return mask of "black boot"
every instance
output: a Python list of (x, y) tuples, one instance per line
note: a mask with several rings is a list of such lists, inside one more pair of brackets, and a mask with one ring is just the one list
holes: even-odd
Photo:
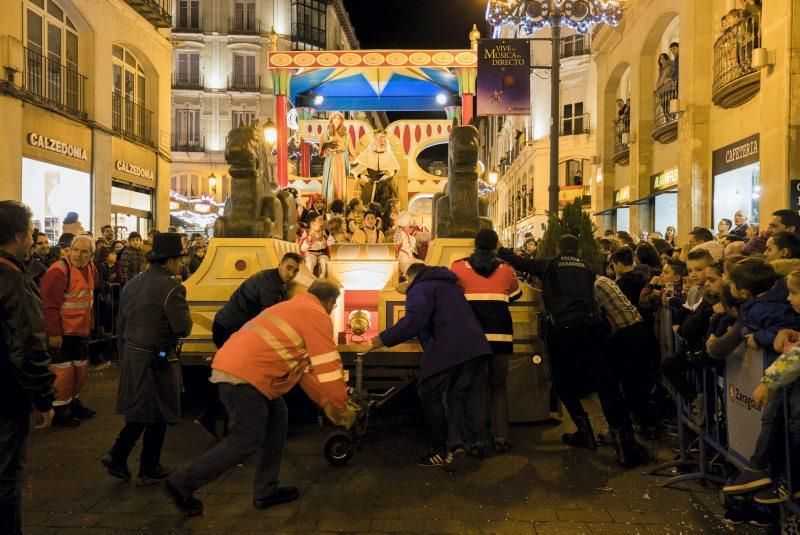
[(81, 421), (72, 414), (69, 405), (53, 406), (54, 412), (54, 416), (52, 422), (53, 426), (73, 428), (80, 425)]
[(623, 443), (622, 435), (621, 431), (609, 428), (609, 434), (615, 450), (617, 463), (624, 468), (630, 468), (632, 465), (630, 460), (627, 454), (627, 450)]
[(574, 422), (577, 428), (577, 431), (573, 433), (564, 433), (562, 436), (562, 441), (566, 444), (575, 447), (581, 447), (593, 450), (597, 450), (597, 442), (590, 422), (588, 416), (580, 416), (574, 418)]
[(611, 429), (610, 434), (615, 450), (618, 464), (625, 468), (630, 468), (645, 463), (647, 458), (646, 452), (642, 446), (636, 442), (633, 429), (628, 427), (620, 430)]
[(70, 405), (70, 410), (73, 416), (81, 420), (85, 419), (89, 419), (95, 416), (96, 411), (90, 409), (84, 406), (78, 398), (74, 398)]
[(129, 481), (132, 477), (127, 465), (126, 460), (121, 460), (115, 457), (113, 451), (108, 453), (101, 458), (101, 462), (111, 476), (121, 479), (124, 481)]

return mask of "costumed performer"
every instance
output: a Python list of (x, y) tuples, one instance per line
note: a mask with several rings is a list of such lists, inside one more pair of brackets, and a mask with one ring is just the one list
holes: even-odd
[(398, 197), (397, 187), (393, 179), (400, 166), (388, 141), (386, 131), (378, 130), (374, 132), (374, 140), (357, 156), (356, 163), (366, 168), (357, 175), (361, 189), (361, 199), (366, 204), (373, 202), (383, 203), (392, 198)]
[(346, 179), (350, 172), (350, 158), (355, 153), (352, 142), (348, 136), (343, 114), (335, 111), (331, 116), (327, 127), (320, 138), (319, 154), (325, 158), (323, 170), (323, 195), (329, 200), (344, 199), (346, 192)]

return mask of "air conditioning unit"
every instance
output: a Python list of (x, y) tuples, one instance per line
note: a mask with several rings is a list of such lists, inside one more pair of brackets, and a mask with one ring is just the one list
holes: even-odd
[(769, 66), (774, 66), (776, 62), (775, 51), (770, 51), (765, 48), (757, 48), (752, 51), (752, 66), (757, 69), (762, 69)]
[(19, 73), (23, 71), (24, 67), (24, 50), (22, 42), (18, 39), (9, 35), (0, 36), (0, 64), (6, 72)]
[(676, 98), (672, 99), (670, 99), (669, 104), (669, 113), (672, 114), (677, 114), (681, 112), (682, 111), (680, 107), (680, 100)]

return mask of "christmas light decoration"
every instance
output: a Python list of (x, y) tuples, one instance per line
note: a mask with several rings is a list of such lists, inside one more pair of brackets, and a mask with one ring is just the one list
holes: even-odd
[(622, 17), (622, 9), (620, 0), (489, 0), (487, 4), (486, 19), (495, 28), (508, 25), (516, 26), (528, 35), (545, 26), (550, 26), (557, 22), (570, 27), (581, 33), (587, 33), (595, 24), (605, 24), (616, 25)]

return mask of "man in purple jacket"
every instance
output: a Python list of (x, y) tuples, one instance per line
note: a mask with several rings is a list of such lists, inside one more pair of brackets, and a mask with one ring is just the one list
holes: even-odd
[[(492, 351), (479, 322), (460, 288), (456, 285), (457, 277), (447, 268), (414, 263), (405, 272), (409, 283), (407, 291), (405, 316), (372, 340), (372, 350), (384, 346), (391, 347), (417, 337), (423, 349), (418, 390), (429, 431), (431, 446), (429, 452), (418, 459), (417, 464), (421, 466), (442, 466), (452, 471), (465, 456), (464, 438), (479, 445), (483, 435), (480, 424), (484, 421), (474, 390), (485, 372), (487, 360)], [(447, 401), (446, 408), (444, 401), (445, 393)]]

